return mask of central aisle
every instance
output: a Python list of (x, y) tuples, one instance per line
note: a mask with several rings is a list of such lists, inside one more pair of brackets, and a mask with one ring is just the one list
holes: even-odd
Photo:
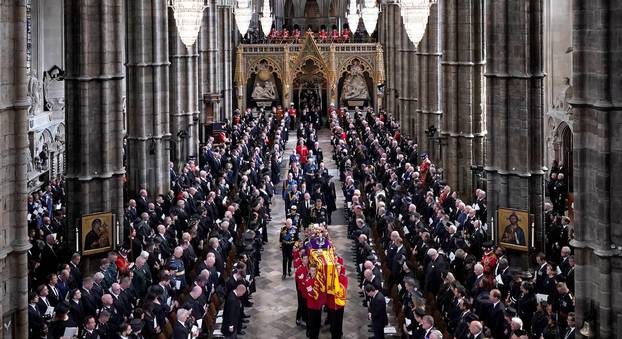
[[(261, 276), (256, 279), (257, 292), (253, 296), (254, 306), (247, 311), (251, 316), (244, 338), (275, 338), (279, 339), (298, 338), (306, 338), (304, 328), (296, 326), (295, 317), (297, 302), (294, 277), (288, 277), (282, 281), (282, 258), (278, 240), (280, 228), (284, 225), (285, 220), (284, 209), (284, 203), (280, 193), (274, 196), (272, 204), (272, 220), (268, 227), (268, 235), (269, 241), (262, 253), (261, 270)], [(362, 298), (357, 294), (360, 290), (353, 259), (353, 254), (351, 250), (352, 241), (347, 238), (347, 227), (345, 223), (343, 211), (344, 201), (337, 165), (332, 158), (332, 146), (330, 142), (330, 131), (325, 128), (318, 132), (320, 146), (323, 151), (325, 164), (334, 179), (337, 195), (337, 211), (333, 212), (332, 218), (333, 224), (328, 226), (329, 232), (337, 253), (344, 258), (349, 281), (348, 295), (344, 313), (343, 338), (367, 338), (372, 333), (368, 332), (367, 308), (362, 306)], [(289, 156), (296, 143), (296, 131), (290, 131), (289, 138), (284, 154), (281, 179), (285, 179), (288, 167)], [(320, 338), (330, 338), (329, 325), (322, 327)], [(322, 319), (323, 325), (327, 314), (323, 312)], [(283, 187), (281, 182), (277, 188)]]

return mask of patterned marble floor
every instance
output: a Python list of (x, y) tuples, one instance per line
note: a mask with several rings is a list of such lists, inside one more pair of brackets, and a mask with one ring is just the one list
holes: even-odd
[[(297, 303), (294, 277), (288, 277), (282, 281), (281, 260), (281, 253), (278, 242), (278, 233), (285, 220), (283, 200), (278, 196), (274, 196), (272, 221), (269, 226), (269, 241), (262, 253), (261, 274), (256, 281), (257, 291), (254, 295), (254, 306), (246, 311), (251, 315), (249, 325), (243, 338), (273, 338), (277, 339), (306, 338), (305, 330), (295, 325), (295, 315), (297, 307)], [(337, 194), (337, 203), (338, 211), (334, 212), (332, 218), (333, 224), (329, 226), (331, 237), (339, 255), (344, 258), (348, 272), (349, 284), (347, 302), (344, 314), (343, 330), (344, 338), (369, 338), (367, 315), (367, 309), (362, 306), (362, 299), (358, 294), (359, 290), (351, 249), (352, 241), (347, 238), (347, 229), (343, 215), (343, 204), (344, 200), (339, 179), (337, 167), (332, 158), (332, 147), (330, 143), (330, 133), (327, 129), (319, 130), (320, 145), (324, 154), (324, 160), (329, 171), (334, 178)], [(295, 146), (295, 135), (291, 131), (285, 154), (289, 154)], [(330, 338), (329, 326), (323, 326), (321, 331), (320, 338)], [(282, 171), (284, 178), (288, 167), (284, 164)], [(322, 324), (327, 316), (324, 312)]]

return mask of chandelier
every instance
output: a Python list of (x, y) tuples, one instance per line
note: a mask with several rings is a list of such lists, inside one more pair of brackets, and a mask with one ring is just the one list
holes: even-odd
[(376, 4), (376, 0), (365, 0), (365, 5), (361, 12), (361, 16), (367, 33), (371, 36), (374, 31), (375, 31), (378, 19), (379, 9)]
[(207, 7), (204, 3), (204, 0), (170, 0), (170, 6), (173, 10), (173, 13), (179, 36), (183, 43), (188, 47), (192, 46), (196, 41), (198, 33), (200, 29), (203, 11)]
[(252, 0), (237, 0), (237, 5), (234, 12), (237, 28), (243, 37), (248, 31), (253, 14), (252, 5)]
[(426, 31), (431, 4), (436, 3), (436, 0), (400, 0), (400, 10), (406, 32), (410, 40), (416, 45), (418, 45)]
[(270, 33), (270, 29), (272, 25), (272, 18), (270, 13), (270, 9), (269, 0), (263, 0), (263, 5), (262, 12), (261, 16), (259, 20), (261, 24), (261, 27), (265, 36), (268, 36)]
[(349, 9), (348, 8), (347, 19), (349, 26), (350, 24), (350, 29), (353, 33), (357, 30), (359, 21), (360, 19), (360, 13), (358, 13), (357, 2), (356, 0), (350, 0)]

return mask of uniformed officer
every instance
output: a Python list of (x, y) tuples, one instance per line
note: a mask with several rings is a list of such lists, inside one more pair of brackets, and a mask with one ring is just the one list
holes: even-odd
[(558, 323), (561, 329), (565, 332), (567, 327), (567, 320), (571, 312), (574, 312), (575, 308), (574, 298), (567, 287), (566, 282), (558, 282), (556, 288), (558, 293), (557, 302), (553, 304), (553, 310), (559, 312), (559, 319)]
[(297, 210), (298, 210), (296, 205), (292, 205), (289, 212), (286, 217), (287, 219), (291, 219), (292, 225), (298, 228), (300, 227), (300, 223), (301, 219), (300, 215)]
[(316, 285), (317, 266), (313, 265), (310, 265), (308, 275), (304, 283), (307, 303), (307, 329), (308, 337), (312, 339), (318, 339), (321, 326), (321, 322), (322, 308), (325, 303), (325, 295)]
[(285, 201), (286, 203), (286, 207), (285, 205), (286, 210), (290, 208), (294, 205), (297, 205), (300, 200), (301, 194), (300, 190), (299, 192), (297, 186), (298, 185), (292, 185), (291, 190), (291, 191), (287, 193)]
[(327, 213), (326, 209), (322, 204), (322, 199), (318, 198), (315, 202), (315, 206), (311, 209), (310, 214), (310, 223), (315, 224), (326, 223), (327, 219)]
[(296, 269), (295, 274), (296, 288), (297, 292), (298, 306), (296, 314), (296, 325), (305, 327), (307, 320), (307, 315), (306, 300), (307, 292), (305, 288), (305, 282), (309, 272), (308, 265), (308, 255), (305, 253), (301, 254), (300, 265)]
[(283, 270), (282, 279), (286, 279), (286, 274), (291, 277), (291, 269), (292, 265), (294, 244), (299, 238), (298, 232), (296, 227), (292, 225), (292, 220), (288, 218), (285, 223), (285, 226), (281, 227), (279, 242), (280, 240), (281, 246), (283, 259), (282, 260), (282, 268)]
[(173, 274), (172, 280), (173, 286), (176, 290), (182, 290), (186, 286), (185, 275), (185, 268), (184, 263), (182, 259), (183, 253), (183, 247), (179, 246), (175, 248), (173, 258), (172, 256), (167, 266), (172, 272)]

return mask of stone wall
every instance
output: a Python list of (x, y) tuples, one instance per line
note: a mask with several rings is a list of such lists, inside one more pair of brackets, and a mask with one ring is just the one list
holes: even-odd
[(0, 252), (4, 253), (0, 261), (0, 275), (3, 279), (0, 283), (0, 313), (2, 317), (0, 338), (26, 338), (28, 333), (27, 322), (27, 287), (27, 251), (30, 247), (27, 234), (26, 204), (26, 166), (28, 142), (27, 133), (27, 118), (30, 102), (27, 92), (26, 41), (26, 0), (0, 0), (0, 160), (0, 240)]

